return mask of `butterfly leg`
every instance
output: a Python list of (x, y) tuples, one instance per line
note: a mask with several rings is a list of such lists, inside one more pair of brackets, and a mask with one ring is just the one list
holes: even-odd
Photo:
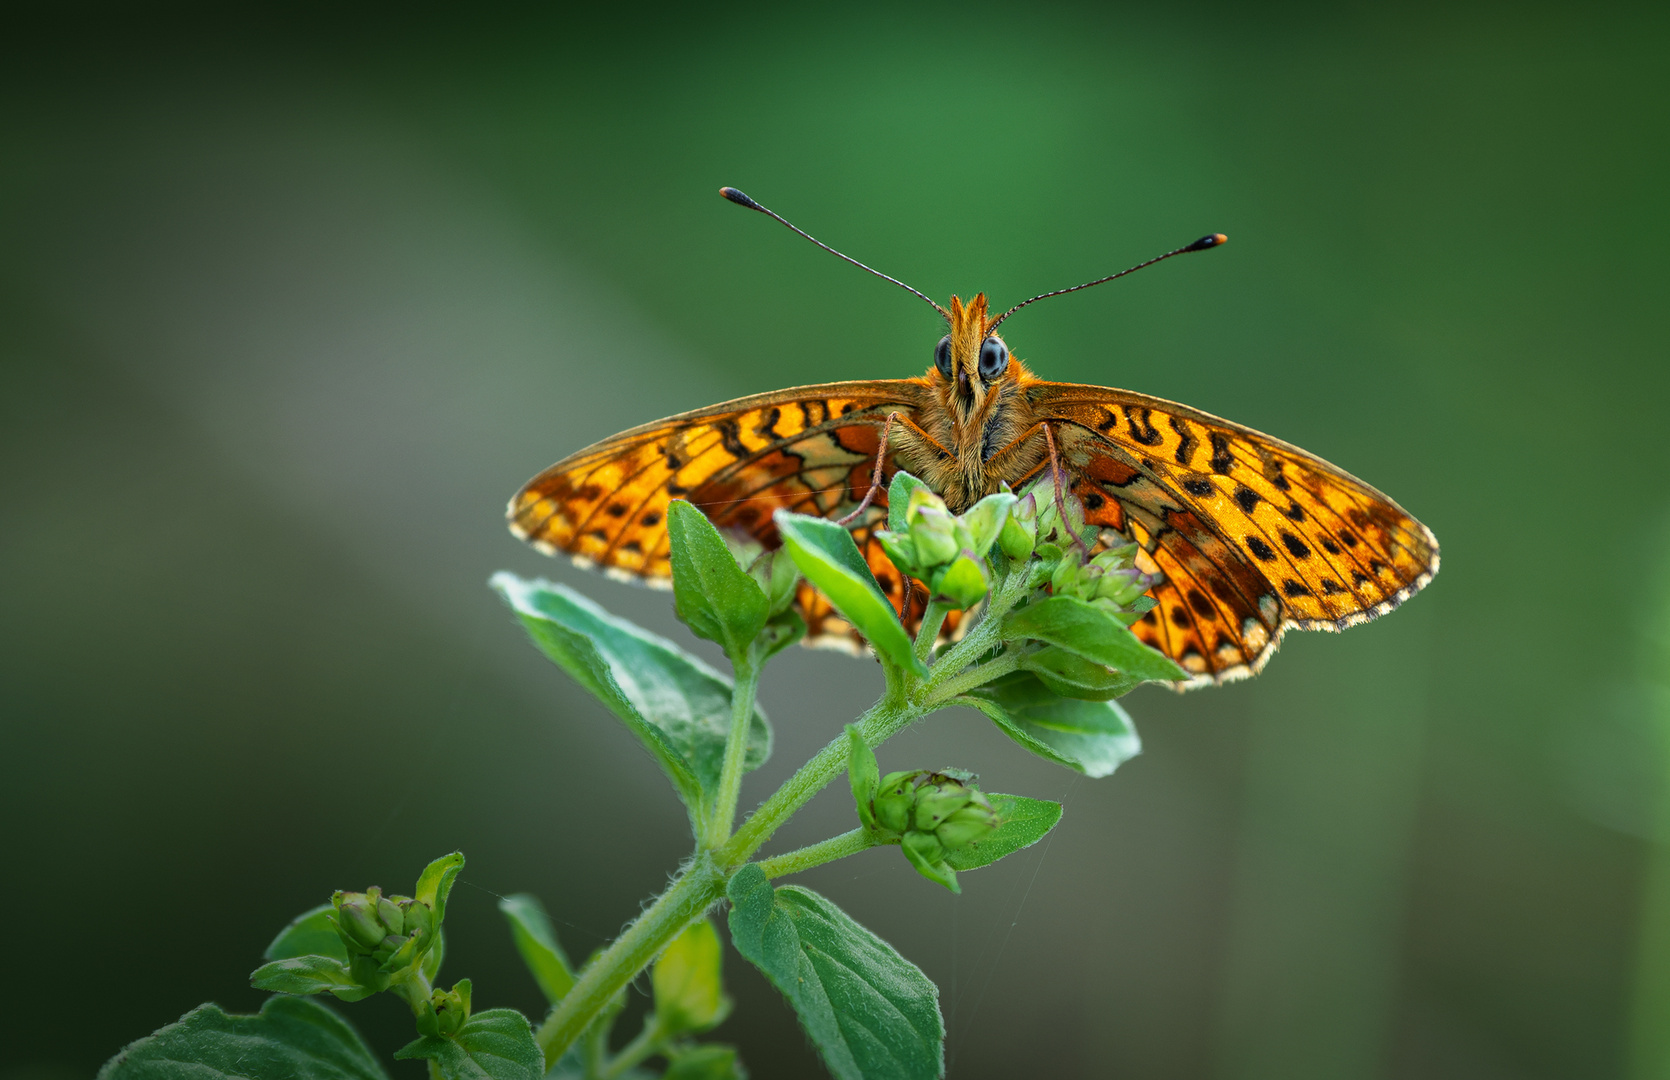
[(855, 509), (837, 520), (835, 524), (845, 527), (863, 513), (873, 501), (880, 489), (884, 463), (887, 455), (889, 438), (894, 421), (898, 416), (898, 412), (889, 412), (882, 428), (870, 485), (862, 500)]

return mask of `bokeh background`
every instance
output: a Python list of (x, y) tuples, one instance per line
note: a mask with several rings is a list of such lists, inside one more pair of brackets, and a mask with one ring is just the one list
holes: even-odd
[[(531, 648), (484, 583), (494, 569), (552, 576), (683, 642), (665, 597), (587, 575), (524, 549), (502, 527), (505, 498), (547, 463), (613, 431), (675, 411), (796, 383), (919, 374), (940, 332), (925, 306), (716, 197), (735, 184), (829, 241), (939, 297), (985, 289), (999, 303), (1100, 275), (1218, 229), (1231, 245), (1028, 311), (1008, 327), (1010, 345), (1044, 377), (1127, 387), (1191, 403), (1305, 445), (1394, 495), (1443, 541), (1444, 572), (1394, 616), (1342, 635), (1296, 634), (1258, 681), (1179, 696), (1151, 687), (1127, 699), (1147, 749), (1112, 778), (1089, 782), (1028, 757), (968, 712), (935, 716), (882, 751), (883, 768), (958, 764), (993, 787), (1067, 802), (1054, 840), (968, 878), (958, 899), (913, 875), (895, 850), (874, 851), (805, 876), (942, 985), (952, 1077), (1643, 1077), (1670, 1076), (1670, 867), (1662, 784), (1670, 748), (1670, 368), (1666, 342), (1666, 11), (1510, 5), (1053, 7), (892, 5), (776, 13), (767, 5), (511, 16), (457, 8), (240, 13), (135, 6), (11, 9), (0, 43), (0, 804), (5, 821), (4, 1078), (71, 1078), (204, 999), (254, 1010), (246, 975), (283, 922), (340, 887), (406, 888), (429, 857), (462, 848), (470, 860), (450, 911), (448, 976), (474, 978), (478, 1003), (540, 1010), (495, 909), (496, 894), (529, 889), (545, 899), (571, 952), (584, 955), (619, 929), (687, 851), (680, 807), (627, 735)], [(778, 752), (744, 789), (752, 805), (876, 696), (873, 663), (795, 649), (766, 673)], [(775, 992), (732, 954), (726, 972), (739, 1010), (720, 1030), (760, 1078), (818, 1075), (814, 1057)], [(385, 1053), (410, 1037), (402, 1008), (379, 998), (345, 1010)], [(835, 789), (792, 825), (780, 849), (847, 828), (851, 802)]]

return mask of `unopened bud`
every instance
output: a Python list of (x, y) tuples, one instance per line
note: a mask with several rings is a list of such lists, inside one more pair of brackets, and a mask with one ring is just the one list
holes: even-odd
[(881, 827), (895, 833), (904, 833), (909, 826), (915, 795), (915, 779), (922, 774), (920, 770), (891, 773), (881, 779), (874, 802), (875, 818)]
[(1035, 547), (1037, 534), (1037, 500), (1035, 494), (1029, 493), (1012, 506), (1000, 532), (998, 542), (1003, 551), (1012, 559), (1023, 560), (1031, 556)]
[(957, 851), (982, 838), (996, 829), (999, 823), (998, 815), (985, 795), (977, 790), (971, 790), (969, 800), (945, 819), (935, 830), (935, 834), (948, 852)]
[(339, 936), (351, 954), (369, 955), (376, 951), (387, 934), (378, 915), (376, 901), (381, 899), (380, 891), (374, 887), (367, 893), (338, 893), (333, 898), (336, 908), (336, 923)]
[(957, 557), (960, 549), (957, 536), (955, 519), (943, 506), (919, 505), (917, 498), (913, 495), (909, 530), (920, 565), (924, 568), (948, 563)]
[(954, 813), (970, 801), (972, 789), (949, 778), (936, 777), (918, 788), (916, 800), (912, 815), (912, 827), (920, 832), (931, 832)]
[(969, 547), (977, 558), (983, 559), (997, 540), (1017, 499), (1011, 492), (1004, 491), (983, 497), (960, 517), (967, 534)]
[(948, 601), (959, 610), (972, 607), (985, 597), (989, 588), (983, 563), (970, 551), (963, 551), (955, 560), (935, 575), (932, 584), (934, 594)]

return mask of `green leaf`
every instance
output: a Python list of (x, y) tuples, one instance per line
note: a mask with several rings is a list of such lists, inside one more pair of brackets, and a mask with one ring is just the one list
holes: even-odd
[(502, 898), (498, 907), (508, 920), (516, 947), (529, 970), (550, 1004), (555, 1005), (565, 996), (575, 981), (572, 966), (560, 945), (541, 902), (531, 894), (521, 893)]
[(849, 742), (849, 777), (858, 816), (865, 827), (872, 830), (877, 828), (873, 805), (873, 799), (878, 789), (880, 777), (878, 763), (873, 751), (864, 740), (857, 725), (849, 723), (845, 728)]
[[(771, 617), (754, 641), (751, 650), (751, 661), (757, 670), (770, 658), (789, 646), (798, 642), (805, 636), (807, 628), (803, 619), (796, 611), (786, 610)], [(792, 566), (792, 559), (785, 554), (782, 561)]]
[(413, 898), (428, 905), (433, 910), (435, 923), (438, 928), (444, 919), (447, 900), (458, 875), (465, 864), (465, 858), (461, 852), (455, 852), (431, 862), (420, 875), (413, 893)]
[(280, 960), (309, 955), (329, 957), (346, 965), (348, 955), (334, 924), (328, 916), (334, 911), (333, 904), (325, 903), (298, 916), (277, 935), (262, 954), (266, 960)]
[(748, 864), (732, 877), (727, 892), (733, 906), (728, 919), (733, 946), (785, 994), (836, 1080), (925, 1080), (942, 1076), (944, 1027), (938, 1004), (938, 990), (918, 968), (823, 897), (795, 885), (774, 889), (757, 864)]
[(425, 1036), (411, 1042), (394, 1053), (396, 1059), (428, 1059), (436, 1062), (444, 1080), (542, 1080), (545, 1072), (544, 1059), (526, 1017), (513, 1009), (499, 1008), (474, 1014), (453, 1037)]
[(1108, 776), (1121, 764), (1141, 751), (1140, 739), (1127, 713), (1114, 701), (1099, 702), (1068, 699), (1052, 693), (1029, 673), (997, 681), (957, 700), (987, 714), (1011, 738), (1034, 753), (1092, 777)]
[(1094, 662), (1058, 646), (1053, 645), (1022, 657), (1020, 668), (1034, 673), (1049, 690), (1063, 697), (1100, 701), (1111, 700), (1123, 695), (1146, 681)]
[(711, 922), (704, 918), (688, 927), (668, 945), (652, 969), (655, 1013), (665, 1033), (674, 1035), (708, 1030), (723, 1020), (733, 1006), (722, 990), (720, 939)]
[[(611, 614), (578, 593), (559, 584), (539, 580), (529, 581), (501, 571), (491, 581), (522, 621), (536, 645), (627, 725), (667, 774), (690, 811), (693, 825), (699, 830), (720, 775), (731, 712), (731, 681), (668, 641)], [(756, 705), (744, 762), (745, 771), (759, 767), (769, 757), (772, 729)]]
[(927, 485), (916, 477), (900, 469), (891, 479), (888, 490), (888, 530), (895, 533), (904, 533), (907, 529), (906, 513), (912, 492), (919, 488), (926, 489)]
[(176, 1022), (130, 1044), (101, 1068), (98, 1080), (252, 1080), (387, 1080), (387, 1074), (353, 1028), (332, 1009), (306, 998), (276, 996), (268, 999), (256, 1015), (229, 1015), (212, 1003), (199, 1006)]
[(742, 569), (712, 522), (688, 501), (674, 500), (669, 506), (667, 516), (676, 613), (697, 636), (719, 643), (735, 663), (743, 657), (769, 616), (769, 601), (759, 584)]
[(1063, 812), (1062, 803), (1006, 794), (988, 793), (988, 798), (999, 815), (1000, 823), (995, 831), (946, 856), (945, 861), (954, 870), (965, 871), (987, 866), (1001, 858), (1038, 842), (1059, 822)]
[(902, 668), (925, 677), (926, 669), (914, 654), (910, 638), (846, 529), (825, 519), (779, 511), (773, 516), (786, 548), (806, 579), (818, 588), (883, 657)]
[(681, 1050), (668, 1050), (669, 1066), (661, 1080), (746, 1080), (747, 1072), (741, 1067), (735, 1047), (721, 1044), (700, 1044)]
[(1034, 639), (1059, 646), (1095, 662), (1146, 680), (1175, 681), (1187, 679), (1188, 674), (1165, 656), (1143, 644), (1120, 620), (1098, 606), (1071, 596), (1052, 596), (1034, 602), (1011, 613), (1004, 621), (1003, 640)]
[(332, 957), (313, 955), (304, 955), (270, 962), (255, 970), (250, 977), (252, 987), (270, 992), (303, 995), (329, 992), (346, 1002), (362, 1000), (378, 991), (363, 986), (353, 977), (347, 964)]

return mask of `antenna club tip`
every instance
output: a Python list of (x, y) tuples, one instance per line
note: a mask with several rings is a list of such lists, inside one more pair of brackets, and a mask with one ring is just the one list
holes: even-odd
[(762, 208), (753, 199), (738, 189), (728, 186), (724, 186), (719, 189), (720, 194), (726, 199), (732, 202), (745, 207), (758, 210)]
[(1225, 234), (1215, 233), (1202, 237), (1182, 250), (1190, 252), (1204, 250), (1226, 243), (1228, 238)]

